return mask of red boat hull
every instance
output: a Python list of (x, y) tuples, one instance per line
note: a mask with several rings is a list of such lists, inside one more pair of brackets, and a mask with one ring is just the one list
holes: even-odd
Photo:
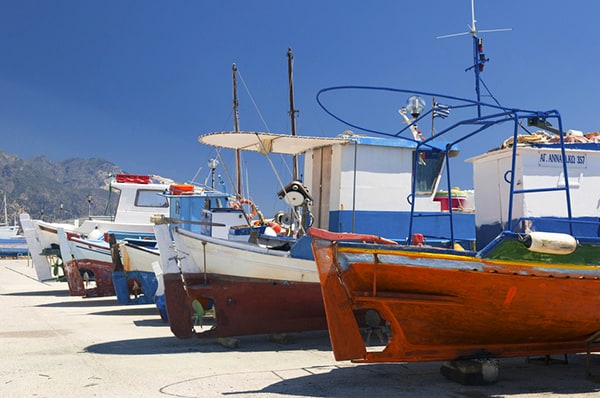
[[(64, 262), (64, 270), (71, 296), (95, 297), (108, 296), (115, 296), (115, 291), (112, 279), (113, 264), (106, 262), (86, 260), (72, 260)], [(96, 287), (90, 288), (85, 287), (86, 282), (82, 276), (86, 271), (95, 282)]]
[[(295, 332), (327, 329), (327, 325), (320, 286), (316, 283), (307, 283), (251, 279), (199, 273), (200, 274), (184, 274), (185, 286), (179, 274), (164, 274), (166, 306), (171, 330), (177, 338), (206, 337), (225, 337), (260, 334)], [(196, 299), (205, 306), (214, 304), (214, 314), (215, 326), (211, 329), (201, 332), (195, 333), (192, 318), (194, 312), (191, 304)]]

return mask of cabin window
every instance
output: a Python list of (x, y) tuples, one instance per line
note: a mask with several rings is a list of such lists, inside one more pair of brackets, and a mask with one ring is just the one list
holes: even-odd
[(205, 199), (205, 203), (204, 208), (208, 210), (211, 209), (218, 209), (227, 208), (228, 206), (228, 197), (222, 196), (206, 196)]
[(227, 207), (226, 198), (222, 197), (215, 197), (217, 198), (213, 198), (213, 201), (212, 208), (223, 208)]
[[(438, 179), (444, 162), (445, 153), (441, 152), (424, 151), (422, 152), (418, 152), (419, 159), (416, 163), (416, 194), (433, 194)], [(415, 151), (413, 157), (418, 153)], [(413, 168), (415, 164), (413, 160)]]
[(168, 208), (168, 202), (166, 197), (162, 195), (162, 191), (139, 189), (136, 194), (135, 206), (140, 207), (157, 207)]

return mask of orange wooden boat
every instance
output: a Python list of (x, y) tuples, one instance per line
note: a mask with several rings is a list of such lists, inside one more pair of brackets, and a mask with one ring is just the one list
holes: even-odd
[[(586, 134), (563, 130), (559, 111), (532, 111), (437, 94), (398, 89), (353, 86), (323, 89), (317, 97), (321, 105), (324, 93), (335, 90), (360, 89), (400, 93), (410, 96), (407, 107), (400, 110), (409, 125), (394, 136), (410, 129), (415, 139), (412, 194), (408, 198), (412, 205), (409, 233), (404, 239), (391, 242), (378, 236), (328, 232), (314, 227), (308, 231), (318, 269), (332, 347), (336, 359), (360, 362), (429, 361), (579, 353), (600, 348), (600, 226), (597, 209), (600, 186), (600, 144), (595, 133)], [(506, 123), (513, 134), (501, 147), (467, 160), (473, 164), (476, 241), (469, 246), (459, 246), (453, 230), (453, 206), (448, 206), (448, 236), (424, 237), (418, 229), (427, 215), (419, 211), (417, 177), (425, 160), (420, 154), (426, 148), (435, 148), (433, 140), (447, 140), (446, 151), (440, 151), (445, 162), (447, 203), (453, 203), (452, 175), (450, 165), (451, 147)], [(435, 117), (436, 108), (426, 111), (422, 97), (444, 102), (446, 111), (466, 117), (448, 118), (446, 127), (437, 126), (435, 135), (425, 138), (417, 127), (420, 120), (430, 121)], [(475, 45), (475, 60), (480, 59)], [(533, 134), (529, 129), (540, 128)]]
[[(318, 267), (331, 341), (336, 359), (361, 362), (423, 361), (558, 354), (587, 351), (590, 347), (600, 347), (593, 338), (600, 328), (600, 244), (580, 242), (576, 249), (569, 255), (530, 252), (518, 234), (503, 233), (482, 256), (475, 252), (366, 242), (375, 241), (376, 237), (356, 236), (352, 234), (334, 234), (313, 228), (308, 231), (313, 238), (313, 247)], [(363, 324), (365, 313), (368, 326), (361, 329), (358, 325)], [(507, 253), (521, 260), (507, 260)]]

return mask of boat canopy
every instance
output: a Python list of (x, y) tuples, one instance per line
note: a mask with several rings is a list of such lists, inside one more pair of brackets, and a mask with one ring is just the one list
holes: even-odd
[(346, 138), (334, 138), (318, 137), (296, 136), (258, 132), (215, 132), (198, 137), (199, 142), (208, 145), (215, 147), (257, 152), (265, 154), (268, 153), (273, 153), (289, 155), (297, 155), (312, 149), (335, 144), (347, 144), (353, 140)]

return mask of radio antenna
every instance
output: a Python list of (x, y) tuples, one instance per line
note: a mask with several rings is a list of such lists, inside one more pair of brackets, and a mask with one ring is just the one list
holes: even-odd
[[(476, 28), (476, 24), (474, 4), (474, 0), (471, 0), (471, 25), (468, 25), (469, 31), (459, 33), (444, 35), (435, 38), (440, 39), (447, 38), (471, 34), (473, 41), (473, 55), (474, 61), (472, 65), (464, 71), (474, 70), (475, 76), (475, 89), (477, 97), (477, 102), (480, 102), (480, 73), (483, 72), (485, 63), (489, 61), (483, 52), (483, 38), (478, 37), (478, 33)], [(507, 31), (511, 31), (513, 28), (503, 28), (501, 29), (480, 30), (479, 33), (483, 33)], [(478, 115), (480, 118), (481, 114), (480, 107), (478, 105)]]

